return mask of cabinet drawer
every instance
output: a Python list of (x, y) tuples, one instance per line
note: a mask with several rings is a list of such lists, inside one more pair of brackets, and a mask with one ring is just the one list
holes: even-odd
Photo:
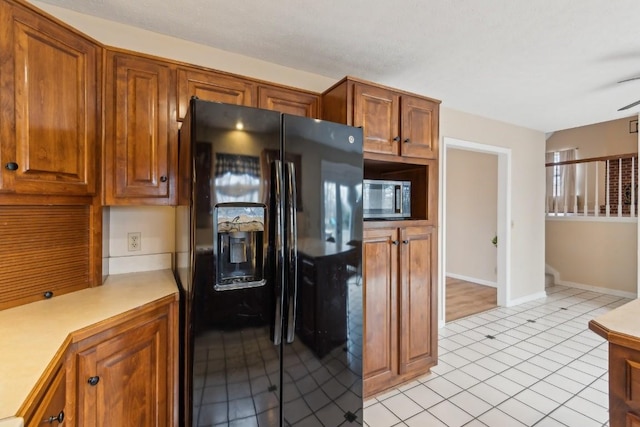
[(626, 399), (629, 404), (640, 407), (640, 362), (633, 360), (626, 359)]
[(46, 390), (43, 397), (40, 401), (35, 403), (35, 410), (31, 416), (25, 419), (25, 426), (30, 427), (55, 425), (60, 425), (64, 421), (65, 413), (66, 371), (63, 366), (60, 366)]

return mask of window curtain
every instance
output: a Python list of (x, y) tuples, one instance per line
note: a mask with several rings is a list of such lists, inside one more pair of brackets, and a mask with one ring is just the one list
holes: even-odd
[[(576, 199), (576, 164), (568, 165), (557, 165), (546, 167), (546, 186), (547, 190), (546, 207), (547, 212), (575, 213)], [(546, 163), (557, 163), (576, 159), (576, 149), (569, 149), (560, 151), (546, 153)]]

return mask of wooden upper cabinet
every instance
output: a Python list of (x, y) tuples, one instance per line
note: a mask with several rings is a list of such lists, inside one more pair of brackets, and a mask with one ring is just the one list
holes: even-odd
[(256, 88), (253, 82), (221, 73), (180, 67), (177, 71), (177, 85), (178, 103), (177, 120), (182, 121), (185, 116), (192, 96), (196, 96), (200, 99), (208, 101), (214, 101), (238, 105), (251, 106), (255, 106), (255, 97)]
[(395, 92), (382, 88), (355, 83), (354, 88), (354, 113), (353, 126), (363, 127), (363, 150), (367, 152), (396, 155), (399, 151), (400, 132), (399, 125), (399, 97)]
[(406, 95), (401, 97), (401, 133), (400, 152), (403, 156), (434, 159), (438, 158), (439, 118), (439, 104), (433, 101), (421, 98)]
[(322, 117), (328, 120), (363, 127), (364, 140), (363, 149), (366, 154), (390, 156), (386, 159), (378, 156), (376, 160), (398, 161), (399, 157), (418, 159), (438, 159), (439, 101), (374, 84), (360, 81), (348, 77), (322, 94)]
[(88, 38), (15, 3), (4, 1), (0, 4), (0, 95), (2, 101), (0, 109), (0, 191), (26, 194), (93, 195), (96, 190), (96, 158), (98, 131), (98, 84), (101, 47)]
[(107, 71), (105, 150), (105, 204), (110, 205), (151, 204), (166, 205), (175, 203), (176, 195), (177, 127), (172, 119), (175, 103), (171, 95), (173, 91), (172, 65), (158, 60), (108, 50), (106, 63)]
[(290, 89), (272, 86), (262, 85), (258, 87), (258, 107), (261, 108), (304, 117), (315, 118), (319, 118), (319, 95)]

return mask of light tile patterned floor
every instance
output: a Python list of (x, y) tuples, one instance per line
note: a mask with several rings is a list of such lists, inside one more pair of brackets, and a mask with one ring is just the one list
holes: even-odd
[(525, 426), (548, 427), (608, 427), (608, 361), (607, 342), (588, 329), (588, 321), (629, 301), (623, 298), (560, 286), (547, 288), (547, 298), (509, 308), (499, 308), (449, 323), (439, 331), (439, 364), (426, 376), (365, 402), (364, 421), (370, 427), (410, 426), (414, 427), (465, 426), (512, 427)]

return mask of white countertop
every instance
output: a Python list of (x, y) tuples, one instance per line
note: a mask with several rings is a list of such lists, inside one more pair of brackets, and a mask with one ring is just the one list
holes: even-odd
[(625, 335), (640, 338), (640, 323), (639, 319), (640, 307), (640, 299), (636, 299), (624, 305), (614, 309), (592, 320), (600, 326), (606, 329), (608, 333), (615, 333), (619, 335)]
[(21, 419), (14, 417), (45, 370), (69, 335), (74, 332), (109, 318), (170, 295), (177, 295), (178, 290), (172, 272), (167, 270), (124, 274), (109, 276), (102, 286), (82, 290), (68, 294), (0, 311), (0, 426), (15, 427), (22, 425)]

